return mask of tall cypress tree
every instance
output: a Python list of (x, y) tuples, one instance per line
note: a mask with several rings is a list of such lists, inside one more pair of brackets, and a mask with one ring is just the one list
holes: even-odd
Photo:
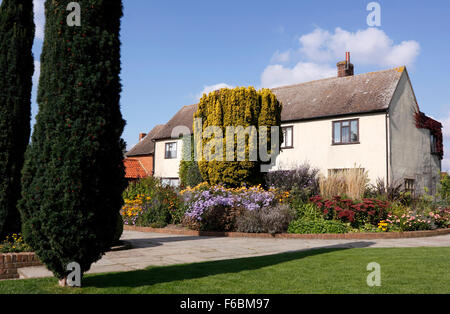
[(32, 77), (34, 69), (34, 61), (32, 53), (32, 48), (35, 28), (33, 20), (33, 0), (3, 0), (0, 9), (0, 241), (6, 234), (20, 231), (20, 215), (17, 209), (17, 203), (20, 197), (21, 189), (20, 179), (24, 160), (24, 154), (29, 141), (30, 127)]
[(30, 146), (27, 152), (23, 175), (23, 197), (21, 204), (25, 240), (31, 245), (40, 259), (63, 283), (68, 273), (66, 268), (69, 263), (76, 262), (80, 264), (82, 273), (89, 270), (92, 263), (96, 262), (110, 247), (114, 238), (117, 215), (123, 204), (122, 193), (126, 185), (124, 177), (123, 158), (124, 141), (120, 138), (125, 124), (120, 111), (120, 99), (121, 85), (119, 76), (121, 68), (120, 59), (120, 22), (122, 15), (122, 0), (87, 0), (77, 1), (81, 7), (81, 26), (69, 26), (67, 22), (67, 5), (72, 1), (46, 0), (46, 14), (45, 38), (41, 58), (41, 72), (38, 94), (39, 111)]

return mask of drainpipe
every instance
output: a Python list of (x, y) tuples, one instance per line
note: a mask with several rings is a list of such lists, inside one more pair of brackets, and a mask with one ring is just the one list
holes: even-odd
[(390, 146), (391, 146), (390, 137), (390, 129), (389, 124), (390, 126), (389, 119), (389, 110), (388, 110), (385, 117), (386, 129), (386, 176), (386, 187), (390, 186), (391, 182), (390, 181), (390, 155), (391, 151)]

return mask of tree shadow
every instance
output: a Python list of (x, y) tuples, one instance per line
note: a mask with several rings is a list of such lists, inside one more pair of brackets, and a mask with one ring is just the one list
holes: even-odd
[(154, 247), (162, 245), (166, 243), (178, 242), (183, 241), (204, 240), (210, 238), (215, 238), (213, 237), (209, 237), (189, 236), (175, 236), (171, 237), (151, 238), (128, 239), (124, 239), (123, 241), (128, 243), (131, 244), (132, 248), (143, 248)]
[(287, 252), (279, 254), (256, 257), (244, 258), (188, 264), (184, 264), (168, 266), (151, 267), (145, 270), (132, 271), (128, 272), (104, 274), (99, 274), (92, 276), (87, 276), (84, 280), (84, 287), (103, 288), (124, 287), (135, 288), (145, 286), (150, 286), (161, 283), (166, 283), (176, 281), (195, 279), (222, 274), (238, 273), (244, 271), (256, 270), (266, 267), (321, 254), (350, 249), (357, 247), (358, 248), (370, 247), (375, 242), (364, 242), (353, 242), (335, 245), (326, 246), (318, 248)]

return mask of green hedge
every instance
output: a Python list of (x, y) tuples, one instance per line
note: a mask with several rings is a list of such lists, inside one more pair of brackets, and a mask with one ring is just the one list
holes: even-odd
[(337, 221), (319, 220), (294, 220), (290, 225), (288, 229), (288, 233), (295, 234), (343, 234), (349, 232), (349, 227), (345, 224)]

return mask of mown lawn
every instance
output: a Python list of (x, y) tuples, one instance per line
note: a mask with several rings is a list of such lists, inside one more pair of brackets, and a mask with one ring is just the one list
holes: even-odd
[[(80, 289), (64, 288), (57, 287), (57, 282), (54, 278), (6, 281), (0, 282), (0, 293), (5, 294), (19, 293), (23, 294), (40, 293), (85, 293), (104, 294), (117, 293), (121, 294), (132, 293), (136, 294), (147, 293), (214, 294), (285, 293), (423, 293), (450, 293), (450, 248), (392, 248), (386, 249), (366, 248), (364, 249), (323, 249), (261, 257), (161, 267), (151, 267), (145, 270), (120, 273), (113, 273), (85, 276), (83, 283), (84, 287)], [(382, 287), (367, 287), (366, 280), (369, 273), (366, 268), (371, 261), (381, 264)]]

